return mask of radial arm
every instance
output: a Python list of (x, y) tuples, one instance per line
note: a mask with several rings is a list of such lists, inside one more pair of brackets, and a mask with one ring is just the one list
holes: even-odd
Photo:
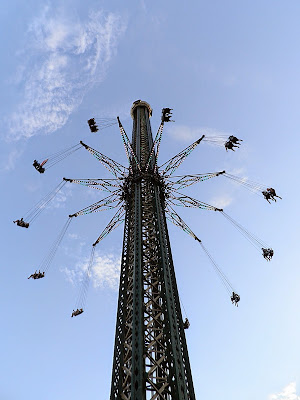
[(128, 169), (117, 162), (104, 155), (98, 151), (85, 144), (81, 141), (80, 142), (83, 147), (84, 147), (93, 155), (118, 179), (118, 175), (124, 176), (125, 170)]
[(132, 147), (129, 139), (120, 121), (119, 117), (117, 117), (118, 122), (120, 131), (125, 149), (126, 154), (129, 162), (130, 167), (129, 168), (132, 173), (132, 161), (134, 160), (136, 164), (138, 169), (141, 171), (141, 169), (140, 164), (134, 151)]
[[(163, 120), (160, 125), (154, 141), (150, 152), (149, 157), (146, 168), (146, 171), (148, 171), (151, 161), (154, 155), (155, 155), (155, 169), (157, 169), (157, 162), (159, 151), (162, 136), (164, 124)], [(155, 152), (155, 146), (156, 148), (156, 155)]]
[(117, 191), (112, 194), (97, 202), (77, 212), (69, 216), (71, 217), (75, 217), (83, 215), (115, 208), (123, 201), (121, 198), (121, 191)]
[(176, 180), (174, 180), (168, 179), (168, 184), (177, 189), (182, 189), (192, 185), (201, 181), (204, 181), (221, 175), (225, 173), (225, 171), (221, 171), (221, 172), (210, 173), (202, 174), (191, 175), (175, 176), (171, 178)]
[(111, 192), (111, 193), (115, 191), (116, 189), (114, 188), (121, 188), (120, 180), (118, 179), (75, 179), (63, 178), (64, 180), (65, 181), (93, 188), (101, 191)]
[[(170, 203), (177, 206), (182, 206), (186, 207), (197, 208), (216, 211), (223, 211), (223, 210), (216, 207), (200, 201), (198, 200), (175, 191), (172, 191), (174, 192), (169, 195), (168, 202)], [(176, 197), (173, 193), (180, 195)]]
[(167, 219), (169, 220), (174, 224), (180, 228), (196, 240), (200, 242), (202, 242), (201, 241), (188, 226), (182, 219), (169, 204), (167, 208), (166, 207)]
[(125, 212), (123, 204), (118, 210), (111, 220), (102, 232), (98, 238), (93, 245), (94, 246), (95, 246), (102, 240), (113, 230), (119, 226), (125, 219)]
[(182, 163), (197, 146), (205, 136), (204, 134), (203, 136), (186, 148), (169, 160), (160, 167), (160, 168), (165, 167), (162, 172), (162, 174), (167, 176), (171, 176), (173, 173)]

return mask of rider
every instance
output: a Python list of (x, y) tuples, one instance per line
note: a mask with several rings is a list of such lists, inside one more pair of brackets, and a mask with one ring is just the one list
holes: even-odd
[(270, 261), (272, 258), (274, 254), (274, 250), (270, 248), (262, 248), (263, 253), (263, 257), (268, 261)]
[(24, 221), (22, 217), (20, 220), (18, 219), (12, 222), (15, 223), (19, 226), (22, 227), (27, 228), (29, 227), (29, 223)]
[(277, 201), (273, 198), (272, 198), (271, 193), (270, 195), (269, 191), (262, 191), (262, 193), (264, 197), (268, 202), (269, 203), (271, 204), (271, 202), (269, 201), (270, 199), (273, 200)]
[(267, 188), (267, 192), (269, 193), (271, 198), (272, 198), (272, 200), (276, 201), (275, 197), (277, 197), (281, 199), (282, 199), (281, 197), (277, 195), (275, 189), (273, 188)]
[(227, 142), (226, 140), (225, 147), (226, 151), (229, 149), (233, 151), (235, 151), (234, 148), (236, 147), (238, 148), (239, 146), (234, 144), (232, 141), (228, 140)]
[(244, 140), (240, 139), (238, 139), (238, 138), (232, 135), (228, 137), (228, 140), (233, 143), (237, 144), (241, 144), (239, 142)]
[(98, 125), (90, 125), (90, 128), (91, 132), (97, 132), (99, 130), (97, 126)]
[(184, 329), (188, 329), (190, 325), (188, 318), (185, 318), (185, 320), (183, 324)]
[(83, 309), (82, 308), (80, 309), (76, 309), (74, 312), (74, 308), (71, 316), (71, 317), (79, 315), (82, 313), (83, 313)]
[(35, 274), (31, 274), (28, 278), (29, 280), (30, 278), (37, 279), (35, 278), (37, 274), (37, 270), (33, 273)]
[(233, 305), (234, 303), (237, 307), (238, 305), (239, 300), (240, 302), (240, 297), (237, 293), (233, 292), (232, 293), (231, 300)]
[(162, 111), (162, 116), (161, 118), (162, 122), (175, 122), (171, 120), (170, 119), (172, 115), (171, 110), (173, 109), (167, 108), (163, 108)]
[(89, 126), (94, 125), (95, 125), (95, 120), (96, 119), (92, 118), (87, 121), (89, 125)]

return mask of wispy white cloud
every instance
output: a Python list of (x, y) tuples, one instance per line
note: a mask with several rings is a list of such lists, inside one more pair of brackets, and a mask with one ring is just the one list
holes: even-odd
[[(94, 261), (91, 273), (91, 280), (95, 288), (108, 288), (115, 291), (118, 289), (120, 270), (121, 259), (119, 255), (108, 253), (109, 254), (96, 255)], [(63, 268), (62, 271), (66, 276), (66, 279), (73, 285), (78, 285), (83, 280), (86, 275), (88, 268), (90, 259), (86, 258), (76, 264), (75, 269)]]
[(15, 149), (8, 153), (6, 157), (2, 159), (0, 169), (0, 171), (6, 171), (4, 172), (10, 171), (14, 169), (18, 159), (21, 155), (24, 152)]
[(93, 268), (92, 275), (93, 283), (95, 287), (101, 287), (99, 288), (107, 287), (113, 290), (117, 290), (119, 281), (120, 269), (121, 260), (120, 257), (113, 254), (106, 254), (108, 255), (99, 256), (95, 258), (95, 263)]
[(295, 382), (291, 382), (279, 393), (269, 395), (269, 396), (268, 400), (300, 400), (300, 396), (297, 395), (296, 390), (296, 384)]
[(68, 236), (69, 238), (77, 240), (79, 237), (79, 235), (74, 233), (70, 234), (69, 232)]
[(57, 193), (54, 199), (50, 203), (47, 207), (48, 208), (60, 208), (65, 207), (65, 203), (72, 197), (72, 188), (70, 187), (66, 188), (63, 188), (63, 190)]
[(233, 201), (233, 199), (230, 195), (226, 194), (222, 194), (222, 195), (214, 197), (209, 203), (216, 207), (222, 209), (230, 205)]
[(205, 127), (201, 127), (195, 128), (185, 125), (173, 125), (168, 128), (168, 134), (173, 137), (173, 139), (180, 141), (191, 141), (195, 140), (199, 138), (203, 135), (208, 136), (230, 136), (232, 133), (221, 131), (211, 128)]
[(20, 85), (21, 99), (14, 113), (8, 117), (9, 137), (15, 139), (23, 137), (30, 137), (38, 133), (50, 133), (63, 126), (72, 112), (81, 102), (83, 97), (92, 84), (103, 80), (110, 61), (116, 50), (117, 43), (125, 28), (120, 16), (112, 13), (106, 14), (101, 11), (93, 11), (86, 20), (75, 19), (69, 9), (57, 11), (47, 5), (43, 11), (31, 24), (27, 34), (25, 51), (19, 53), (26, 62), (18, 69), (17, 83)]

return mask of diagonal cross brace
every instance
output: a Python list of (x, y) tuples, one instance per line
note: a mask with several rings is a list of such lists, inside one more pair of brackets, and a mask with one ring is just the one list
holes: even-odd
[(92, 213), (106, 210), (110, 209), (115, 208), (123, 201), (120, 197), (120, 191), (118, 190), (112, 194), (89, 206), (69, 216), (71, 217), (75, 217)]
[(121, 188), (120, 180), (118, 179), (75, 179), (63, 178), (64, 181), (69, 181), (67, 182), (78, 184), (100, 190), (112, 193), (117, 189), (114, 188)]
[[(154, 141), (150, 152), (148, 161), (146, 167), (146, 172), (148, 171), (150, 164), (154, 154), (155, 154), (155, 168), (156, 172), (158, 168), (157, 165), (157, 161), (160, 147), (163, 130), (164, 124), (164, 122), (163, 121), (160, 125)], [(156, 155), (155, 152), (155, 145), (156, 147)]]
[[(129, 167), (131, 174), (132, 172), (132, 160), (133, 158), (140, 172), (141, 170), (140, 164), (134, 151), (132, 147), (129, 139), (120, 121), (119, 117), (117, 117), (118, 122), (120, 131), (125, 149), (126, 155), (128, 159), (129, 163)], [(131, 153), (131, 157), (130, 158), (129, 152)]]
[(209, 210), (218, 211), (222, 212), (224, 210), (200, 201), (189, 196), (183, 194), (174, 190), (173, 193), (179, 194), (179, 196), (175, 196), (172, 194), (170, 194), (168, 199), (169, 203), (170, 203), (177, 206), (182, 206), (187, 207), (204, 209)]
[(176, 179), (175, 181), (171, 180), (168, 180), (168, 184), (173, 187), (175, 186), (177, 190), (178, 189), (182, 189), (192, 185), (196, 183), (210, 179), (221, 175), (225, 173), (225, 171), (220, 171), (222, 172), (209, 173), (203, 174), (189, 175), (177, 176), (173, 176), (172, 179)]
[(85, 144), (81, 141), (80, 140), (80, 144), (84, 147), (102, 163), (108, 170), (110, 172), (117, 178), (119, 178), (118, 174), (119, 175), (124, 176), (125, 172), (127, 168), (115, 161), (104, 155), (98, 151)]
[(95, 246), (102, 240), (113, 230), (117, 228), (125, 219), (125, 212), (123, 204), (118, 210), (111, 220), (102, 232), (98, 238), (94, 243), (93, 246)]
[(198, 145), (203, 139), (205, 136), (204, 134), (203, 136), (186, 148), (166, 162), (160, 167), (161, 169), (164, 165), (165, 166), (164, 171), (163, 169), (162, 174), (168, 177), (172, 175), (174, 171), (178, 168), (189, 155)]

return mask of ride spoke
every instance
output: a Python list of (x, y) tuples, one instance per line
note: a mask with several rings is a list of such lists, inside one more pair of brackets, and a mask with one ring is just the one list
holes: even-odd
[(94, 149), (80, 141), (80, 144), (85, 148), (95, 157), (103, 164), (105, 168), (117, 178), (119, 178), (119, 175), (124, 176), (127, 169), (127, 168), (115, 161), (106, 156)]
[[(191, 208), (197, 208), (216, 211), (223, 211), (223, 210), (216, 207), (200, 201), (189, 196), (187, 196), (174, 190), (174, 191), (170, 193), (168, 198), (168, 202), (174, 205), (179, 206)], [(179, 194), (179, 196), (174, 196), (173, 193)]]
[(85, 186), (102, 191), (113, 193), (116, 189), (113, 188), (120, 188), (122, 187), (120, 183), (122, 181), (119, 179), (75, 179), (63, 178), (65, 181)]
[[(200, 182), (216, 177), (221, 176), (219, 175), (225, 174), (225, 170), (220, 172), (202, 174), (192, 175), (174, 176), (167, 181), (169, 185), (176, 188), (177, 190), (185, 188), (194, 184)], [(170, 179), (172, 179), (177, 179), (174, 181)]]
[(110, 209), (115, 208), (123, 201), (121, 195), (121, 191), (117, 190), (112, 194), (97, 202), (73, 214), (69, 216), (71, 217), (75, 217), (92, 213), (96, 212), (103, 211)]
[(159, 167), (161, 170), (164, 166), (165, 167), (161, 173), (163, 175), (167, 177), (171, 176), (174, 172), (183, 162), (199, 144), (203, 139), (205, 136), (204, 134), (203, 136), (186, 148), (166, 162)]

